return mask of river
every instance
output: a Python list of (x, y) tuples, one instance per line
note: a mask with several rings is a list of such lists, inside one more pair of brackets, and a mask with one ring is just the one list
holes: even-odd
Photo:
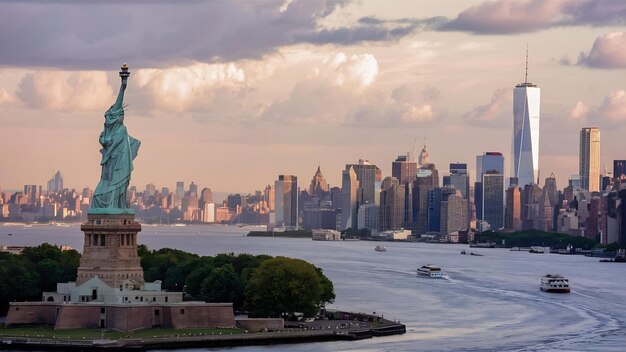
[[(334, 283), (337, 297), (331, 309), (383, 314), (385, 318), (399, 321), (408, 327), (405, 335), (376, 338), (353, 342), (326, 342), (310, 344), (230, 348), (235, 352), (252, 351), (567, 351), (626, 351), (626, 264), (600, 263), (597, 259), (582, 256), (512, 252), (506, 249), (470, 249), (485, 256), (459, 255), (462, 249), (470, 250), (464, 245), (409, 243), (385, 243), (388, 252), (374, 252), (375, 243), (364, 241), (323, 242), (300, 239), (245, 237), (247, 229), (220, 225), (174, 227), (145, 225), (137, 240), (151, 249), (169, 247), (203, 255), (211, 255), (230, 252), (287, 256), (306, 260), (321, 268)], [(0, 245), (34, 246), (45, 242), (82, 249), (83, 237), (78, 224), (67, 227), (47, 225), (6, 225), (0, 227)], [(545, 273), (558, 273), (570, 278), (571, 294), (552, 294), (539, 291), (539, 279)], [(449, 279), (435, 280), (415, 277), (415, 269), (424, 264), (437, 264), (448, 273)]]

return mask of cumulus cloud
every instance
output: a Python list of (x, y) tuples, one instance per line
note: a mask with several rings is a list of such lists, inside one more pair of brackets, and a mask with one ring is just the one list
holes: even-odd
[(345, 124), (370, 127), (387, 127), (394, 128), (417, 125), (427, 123), (436, 120), (437, 116), (436, 110), (431, 102), (422, 100), (421, 93), (406, 85), (403, 85), (392, 90), (390, 94), (378, 91), (366, 97), (358, 104), (353, 107), (346, 117)]
[(0, 106), (5, 106), (13, 104), (17, 102), (19, 100), (15, 96), (4, 89), (0, 89)]
[(384, 99), (384, 100), (364, 105), (360, 107), (348, 118), (347, 123), (362, 126), (400, 128), (411, 125), (417, 125), (433, 121), (437, 117), (432, 106), (428, 104), (420, 105), (415, 105), (398, 102), (392, 99)]
[(600, 120), (612, 125), (622, 124), (622, 123), (626, 122), (626, 90), (619, 90), (609, 93), (605, 98), (602, 103), (597, 109), (596, 112), (597, 116)]
[(378, 63), (374, 56), (370, 54), (355, 54), (349, 57), (342, 52), (333, 55), (323, 62), (322, 67), (315, 70), (317, 75), (329, 77), (338, 86), (354, 86), (358, 88), (364, 88), (370, 86), (374, 81), (378, 73), (379, 69)]
[(511, 118), (512, 112), (513, 96), (513, 92), (512, 88), (500, 88), (495, 91), (490, 102), (484, 105), (478, 106), (462, 116), (466, 123), (474, 125), (479, 125), (489, 127), (503, 128), (507, 126), (507, 121)]
[(201, 63), (164, 69), (148, 69), (138, 70), (135, 80), (137, 85), (151, 98), (151, 104), (154, 108), (172, 111), (181, 111), (192, 110), (198, 106), (205, 106), (209, 102), (216, 88), (230, 88), (237, 91), (245, 81), (245, 72), (234, 63), (209, 64)]
[(108, 83), (106, 74), (102, 72), (90, 71), (81, 71), (69, 73), (62, 71), (38, 71), (24, 76), (19, 85), (17, 96), (23, 103), (32, 108), (41, 108), (55, 110), (92, 110), (105, 108), (113, 102), (115, 91)]
[(554, 0), (550, 1), (538, 0), (503, 0), (501, 1), (486, 1), (462, 11), (457, 17), (441, 26), (441, 30), (449, 30), (466, 31), (478, 34), (509, 34), (531, 32), (561, 26), (590, 25), (594, 26), (621, 25), (626, 23), (626, 3), (620, 0)]
[(613, 69), (621, 69), (626, 68), (626, 32), (611, 32), (596, 38), (589, 53), (581, 53), (578, 60), (578, 64), (594, 68)]
[(574, 122), (585, 122), (587, 118), (588, 114), (590, 110), (590, 107), (582, 101), (578, 101), (575, 105), (566, 112), (566, 116), (569, 121)]

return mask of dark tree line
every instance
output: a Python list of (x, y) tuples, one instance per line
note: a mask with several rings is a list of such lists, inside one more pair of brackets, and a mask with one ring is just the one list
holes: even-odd
[[(274, 258), (266, 255), (234, 254), (221, 254), (214, 256), (201, 256), (174, 249), (149, 250), (146, 246), (140, 245), (138, 249), (145, 280), (149, 282), (161, 279), (163, 289), (170, 291), (183, 291), (185, 299), (213, 302), (232, 302), (236, 310), (249, 312), (253, 316), (277, 316), (299, 312), (311, 317), (325, 304), (333, 302), (335, 295), (332, 282), (323, 274), (322, 270), (303, 260), (281, 257)], [(56, 282), (75, 281), (80, 255), (76, 250), (62, 251), (57, 247), (47, 244), (28, 248), (20, 255), (0, 253), (0, 314), (5, 314), (10, 301), (41, 301), (42, 292), (56, 290)]]
[(48, 244), (43, 244), (36, 247), (25, 248), (21, 255), (6, 253), (0, 253), (0, 314), (5, 315), (10, 301), (36, 301), (42, 299), (42, 291), (55, 291), (57, 282), (75, 281), (79, 264), (80, 254), (74, 250), (61, 251), (58, 247)]

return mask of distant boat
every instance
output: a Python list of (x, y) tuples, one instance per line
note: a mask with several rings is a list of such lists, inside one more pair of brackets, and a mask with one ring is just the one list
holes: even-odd
[(545, 253), (544, 248), (539, 246), (532, 246), (529, 251), (529, 253), (534, 253), (541, 254)]
[(12, 236), (12, 233), (8, 233), (8, 236)]
[(378, 252), (385, 252), (387, 251), (386, 247), (385, 247), (381, 245), (377, 245), (374, 250)]

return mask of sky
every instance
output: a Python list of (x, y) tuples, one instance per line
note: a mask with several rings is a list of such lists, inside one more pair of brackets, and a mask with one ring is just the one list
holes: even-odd
[(104, 122), (104, 111), (113, 103), (119, 87), (118, 70), (123, 62), (130, 66), (125, 123), (131, 135), (142, 142), (130, 183), (142, 190), (148, 182), (173, 189), (178, 179), (220, 192), (252, 192), (274, 182), (279, 174), (296, 174), (301, 187), (307, 187), (319, 164), (331, 186), (340, 186), (342, 168), (363, 158), (381, 167), (384, 176), (390, 176), (392, 160), (414, 148), (418, 153), (424, 143), (440, 173), (447, 172), (449, 162), (466, 162), (473, 175), (476, 156), (487, 151), (501, 151), (510, 170), (512, 127), (512, 94), (514, 86), (523, 81), (528, 46), (528, 80), (541, 87), (540, 178), (556, 175), (559, 188), (566, 186), (568, 177), (578, 173), (579, 130), (587, 126), (601, 127), (601, 158), (610, 170), (614, 159), (626, 159), (626, 2), (621, 0), (481, 1), (457, 0), (419, 1), (318, 0), (198, 1), (172, 2), (163, 0), (125, 1), (6, 1), (0, 2), (0, 188), (18, 190), (25, 184), (44, 184), (60, 169), (67, 187), (95, 187), (100, 175), (98, 138)]

